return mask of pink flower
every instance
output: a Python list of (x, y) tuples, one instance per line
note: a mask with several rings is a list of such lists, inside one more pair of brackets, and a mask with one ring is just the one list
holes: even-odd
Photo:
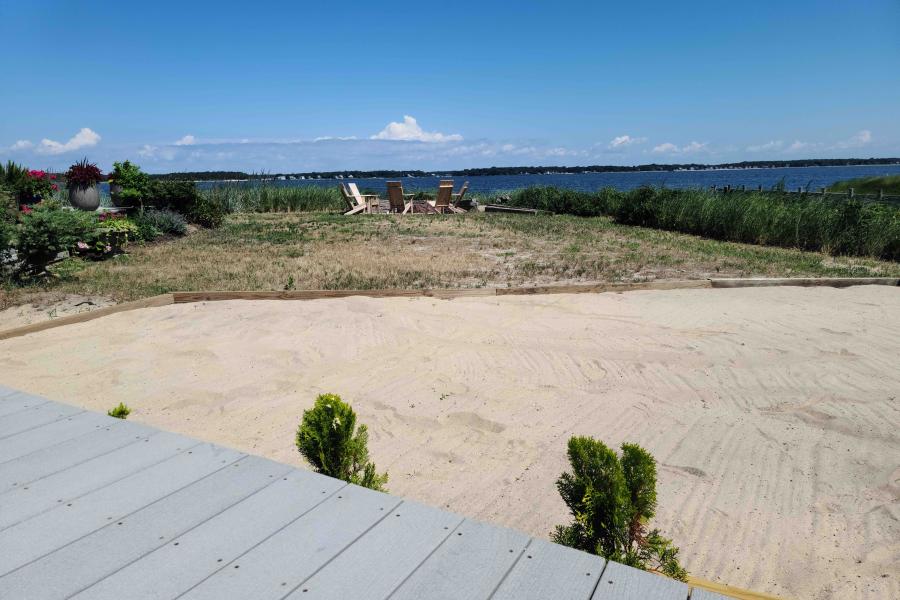
[(78, 242), (77, 243), (77, 247), (80, 249), (84, 250), (88, 249), (88, 245), (85, 243), (80, 241)]
[(58, 189), (58, 188), (57, 184), (52, 184), (51, 187), (52, 190), (57, 191)]

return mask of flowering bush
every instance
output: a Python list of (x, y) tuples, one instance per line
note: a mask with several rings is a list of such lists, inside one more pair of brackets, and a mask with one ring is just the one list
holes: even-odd
[(18, 193), (20, 201), (25, 202), (35, 202), (45, 199), (50, 199), (53, 191), (57, 190), (58, 186), (55, 182), (57, 176), (41, 170), (28, 170), (18, 182)]
[(103, 180), (103, 175), (99, 168), (95, 164), (89, 163), (85, 157), (79, 162), (71, 165), (66, 174), (66, 182), (69, 187), (88, 188)]

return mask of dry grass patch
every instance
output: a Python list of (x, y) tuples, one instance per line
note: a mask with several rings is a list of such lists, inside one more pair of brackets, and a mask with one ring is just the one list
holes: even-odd
[(683, 234), (616, 225), (607, 218), (474, 214), (443, 217), (383, 215), (345, 217), (331, 213), (233, 214), (221, 229), (196, 231), (186, 237), (162, 243), (132, 247), (129, 254), (108, 261), (70, 266), (51, 289), (67, 293), (105, 295), (124, 301), (171, 291), (228, 290), (346, 289), (488, 287), (579, 282), (684, 279), (735, 276), (900, 276), (900, 265), (889, 262), (716, 241)]

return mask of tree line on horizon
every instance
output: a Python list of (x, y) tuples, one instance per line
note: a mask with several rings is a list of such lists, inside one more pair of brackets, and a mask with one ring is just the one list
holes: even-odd
[(863, 159), (847, 158), (843, 159), (806, 159), (771, 161), (748, 161), (714, 164), (691, 163), (671, 164), (649, 164), (626, 166), (619, 165), (490, 167), (440, 171), (404, 170), (352, 170), (290, 173), (249, 173), (238, 171), (194, 171), (151, 175), (153, 179), (205, 181), (241, 180), (260, 180), (285, 177), (312, 179), (358, 178), (381, 178), (426, 177), (438, 175), (457, 176), (500, 176), (549, 174), (575, 174), (592, 173), (726, 169), (847, 166), (882, 165), (900, 165), (900, 158), (873, 158)]

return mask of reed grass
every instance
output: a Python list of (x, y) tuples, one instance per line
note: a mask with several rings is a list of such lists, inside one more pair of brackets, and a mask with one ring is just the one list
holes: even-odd
[(644, 187), (629, 191), (621, 191), (610, 188), (591, 193), (547, 187), (535, 187), (517, 191), (511, 196), (508, 204), (585, 217), (607, 215), (618, 223), (687, 233), (720, 240), (825, 252), (832, 255), (866, 256), (897, 261), (900, 257), (900, 208), (886, 204), (812, 195), (791, 195), (775, 192), (733, 192), (724, 194), (702, 189), (675, 189)]
[(200, 192), (210, 199), (227, 207), (229, 212), (304, 212), (341, 210), (345, 205), (339, 191), (336, 187), (304, 186), (280, 186), (263, 183), (258, 184), (220, 185)]
[(880, 190), (889, 195), (900, 195), (900, 175), (859, 178), (837, 182), (828, 189), (835, 192), (846, 191), (852, 188), (856, 194), (878, 194)]

